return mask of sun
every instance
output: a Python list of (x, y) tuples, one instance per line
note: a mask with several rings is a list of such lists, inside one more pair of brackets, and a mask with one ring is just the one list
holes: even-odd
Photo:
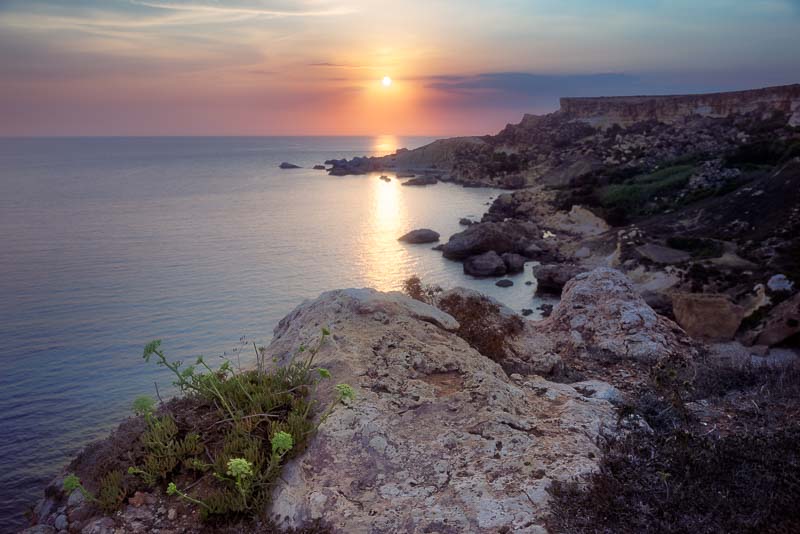
[(384, 76), (382, 80), (382, 85), (385, 87), (390, 87), (392, 84), (392, 79), (388, 76)]

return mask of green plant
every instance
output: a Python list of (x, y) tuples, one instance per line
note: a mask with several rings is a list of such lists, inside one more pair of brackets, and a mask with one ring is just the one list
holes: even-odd
[[(128, 469), (152, 487), (169, 480), (168, 493), (199, 506), (202, 518), (236, 516), (255, 513), (263, 509), (286, 461), (303, 450), (309, 437), (330, 414), (337, 403), (353, 399), (355, 394), (352, 387), (342, 383), (335, 387), (336, 397), (322, 414), (316, 408), (315, 393), (320, 383), (332, 376), (329, 370), (315, 365), (314, 360), (331, 332), (324, 327), (316, 344), (309, 347), (301, 346), (287, 364), (266, 370), (265, 351), (255, 347), (256, 370), (234, 370), (227, 360), (219, 369), (211, 369), (201, 357), (191, 366), (168, 360), (159, 341), (150, 342), (144, 350), (145, 361), (155, 359), (157, 364), (170, 370), (185, 399), (193, 406), (192, 416), (178, 418), (171, 416), (167, 405), (158, 417), (140, 407), (148, 425), (140, 440), (144, 453), (139, 464)], [(187, 484), (185, 490), (178, 489), (178, 482)]]
[(694, 165), (675, 165), (651, 173), (636, 176), (623, 183), (610, 185), (600, 190), (599, 196), (601, 204), (607, 209), (623, 209), (628, 213), (639, 214), (647, 212), (646, 204), (658, 196), (661, 196), (680, 189), (686, 185), (694, 171)]
[(123, 479), (123, 473), (118, 470), (114, 470), (105, 475), (101, 480), (97, 500), (100, 507), (105, 513), (111, 513), (116, 510), (120, 506), (127, 496), (127, 492), (124, 486)]
[(136, 415), (143, 416), (148, 416), (153, 414), (155, 407), (155, 400), (148, 396), (140, 396), (135, 399), (133, 405), (133, 410)]
[(63, 490), (68, 493), (72, 493), (74, 490), (78, 489), (86, 500), (95, 502), (97, 501), (96, 497), (83, 486), (78, 477), (74, 474), (68, 474), (64, 479), (62, 485)]

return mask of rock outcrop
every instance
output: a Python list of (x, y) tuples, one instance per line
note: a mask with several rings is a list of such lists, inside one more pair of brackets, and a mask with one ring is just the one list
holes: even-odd
[(272, 513), (286, 527), (300, 527), (318, 518), (337, 532), (544, 532), (543, 521), (548, 509), (547, 487), (554, 480), (564, 480), (596, 470), (599, 453), (597, 443), (616, 420), (611, 404), (582, 388), (583, 393), (568, 385), (552, 383), (538, 377), (509, 377), (498, 364), (483, 356), (458, 337), (435, 323), (455, 323), (440, 318), (440, 311), (397, 294), (383, 294), (370, 290), (345, 290), (326, 293), (315, 300), (305, 302), (280, 323), (267, 353), (283, 361), (317, 336), (321, 325), (329, 325), (333, 338), (324, 345), (314, 361), (332, 371), (335, 381), (356, 385), (357, 398), (347, 406), (339, 406), (320, 427), (305, 453), (285, 466), (281, 484), (274, 490)]
[(670, 356), (679, 355), (690, 357), (695, 353), (695, 347), (678, 325), (666, 318), (655, 313), (644, 301), (628, 278), (616, 269), (598, 268), (592, 271), (579, 274), (570, 280), (564, 288), (561, 301), (554, 309), (552, 315), (540, 324), (537, 330), (544, 342), (555, 344), (560, 350), (560, 354), (575, 358), (595, 358), (630, 359), (651, 363)]
[(691, 336), (700, 339), (719, 341), (727, 341), (732, 339), (736, 333), (744, 317), (744, 309), (732, 302), (727, 295), (711, 294), (675, 293), (672, 297), (672, 306), (676, 321)]
[(787, 114), (791, 125), (800, 125), (800, 84), (791, 85), (744, 91), (689, 95), (609, 97), (562, 98), (560, 102), (561, 111), (575, 118), (596, 127), (609, 127), (615, 124), (623, 127), (646, 121), (656, 121), (668, 124), (673, 124), (692, 116), (715, 118), (723, 118), (731, 115), (759, 111), (763, 113), (779, 112)]

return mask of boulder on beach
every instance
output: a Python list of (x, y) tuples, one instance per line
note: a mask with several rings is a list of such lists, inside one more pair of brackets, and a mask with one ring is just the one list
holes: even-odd
[(698, 339), (725, 341), (732, 339), (739, 327), (744, 316), (743, 308), (733, 303), (728, 296), (720, 294), (709, 294), (677, 293), (672, 296), (673, 313), (678, 324), (691, 336)]
[(575, 265), (561, 264), (552, 264), (548, 265), (541, 265), (533, 267), (533, 273), (537, 281), (537, 293), (557, 295), (561, 294), (563, 288), (569, 280), (573, 278), (577, 275), (588, 270), (588, 269)]
[(483, 254), (472, 256), (466, 259), (463, 264), (464, 273), (469, 275), (481, 277), (500, 276), (506, 274), (507, 270), (506, 266), (501, 257), (495, 251), (490, 251)]
[(439, 240), (440, 234), (430, 229), (416, 229), (405, 234), (397, 239), (400, 241), (412, 244), (422, 244), (435, 242)]
[(321, 165), (317, 164), (319, 165), (314, 165), (313, 169), (316, 170), (324, 170), (327, 168), (323, 165)]
[(420, 186), (435, 185), (438, 181), (436, 177), (430, 176), (425, 176), (417, 178), (413, 178), (407, 181), (402, 184), (404, 186)]
[(279, 166), (279, 168), (284, 169), (296, 169), (301, 168), (300, 166), (287, 162), (282, 162)]
[(387, 182), (390, 182), (391, 180), (388, 176), (384, 175), (381, 175), (380, 178), (380, 180)]

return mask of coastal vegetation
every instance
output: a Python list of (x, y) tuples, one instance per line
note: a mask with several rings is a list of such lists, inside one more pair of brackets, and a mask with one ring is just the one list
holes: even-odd
[(256, 368), (247, 370), (236, 368), (227, 360), (218, 368), (211, 368), (201, 356), (191, 365), (167, 359), (159, 341), (150, 342), (144, 349), (143, 358), (169, 370), (181, 395), (159, 406), (149, 396), (135, 399), (133, 408), (140, 430), (136, 439), (124, 442), (100, 460), (109, 472), (86, 484), (98, 488), (96, 497), (75, 474), (68, 475), (62, 484), (65, 491), (79, 490), (86, 500), (97, 505), (103, 512), (111, 513), (137, 491), (165, 490), (166, 494), (181, 499), (198, 512), (200, 519), (217, 523), (251, 517), (263, 513), (284, 464), (304, 450), (309, 439), (338, 403), (354, 398), (354, 390), (345, 383), (332, 387), (332, 399), (326, 408), (318, 406), (317, 389), (331, 377), (329, 370), (314, 365), (314, 358), (331, 333), (324, 328), (314, 347), (301, 347), (286, 366), (268, 365), (263, 350), (255, 346)]

